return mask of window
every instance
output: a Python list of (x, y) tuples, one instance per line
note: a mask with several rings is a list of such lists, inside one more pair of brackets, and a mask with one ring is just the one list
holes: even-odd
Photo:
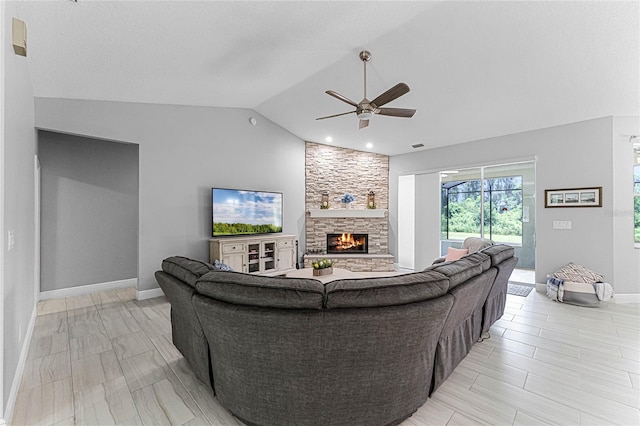
[(634, 157), (635, 161), (634, 170), (634, 225), (634, 240), (637, 247), (640, 247), (640, 145), (636, 145), (634, 148)]
[(500, 242), (522, 244), (522, 176), (507, 177), (490, 179), (485, 179), (485, 204), (484, 221), (485, 233), (488, 231), (490, 239)]
[(481, 191), (480, 180), (472, 180), (470, 181), (455, 181), (442, 183), (442, 238), (445, 239), (463, 240), (468, 237), (481, 237), (481, 218), (480, 209)]
[(497, 242), (517, 244), (522, 244), (522, 176), (508, 176), (485, 179), (459, 180), (451, 180), (447, 182), (442, 182), (442, 220), (441, 229), (442, 239), (449, 240), (462, 240), (472, 236), (489, 238)]

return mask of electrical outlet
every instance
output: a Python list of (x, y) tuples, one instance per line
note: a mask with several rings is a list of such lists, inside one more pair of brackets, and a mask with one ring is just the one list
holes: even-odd
[(562, 230), (571, 230), (572, 228), (572, 222), (570, 221), (553, 221), (553, 229)]

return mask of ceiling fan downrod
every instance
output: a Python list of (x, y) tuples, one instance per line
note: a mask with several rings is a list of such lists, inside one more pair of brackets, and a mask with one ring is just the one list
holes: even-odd
[(363, 61), (364, 69), (364, 99), (367, 99), (367, 92), (366, 94), (367, 86), (367, 62), (371, 60), (371, 54), (368, 50), (364, 50), (359, 53), (359, 58)]

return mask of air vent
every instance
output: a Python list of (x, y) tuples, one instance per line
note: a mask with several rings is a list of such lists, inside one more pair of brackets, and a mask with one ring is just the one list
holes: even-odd
[(413, 143), (412, 148), (419, 148), (424, 147), (424, 144), (420, 143), (416, 144), (414, 144)]

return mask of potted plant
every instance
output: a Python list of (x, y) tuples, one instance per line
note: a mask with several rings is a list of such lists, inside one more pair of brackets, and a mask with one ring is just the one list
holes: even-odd
[(355, 199), (353, 195), (349, 193), (345, 193), (343, 197), (342, 197), (340, 201), (342, 202), (345, 208), (350, 208), (350, 203), (354, 201), (354, 199)]
[(313, 276), (322, 276), (332, 274), (333, 270), (332, 266), (334, 261), (326, 259), (321, 259), (314, 262), (313, 265)]

